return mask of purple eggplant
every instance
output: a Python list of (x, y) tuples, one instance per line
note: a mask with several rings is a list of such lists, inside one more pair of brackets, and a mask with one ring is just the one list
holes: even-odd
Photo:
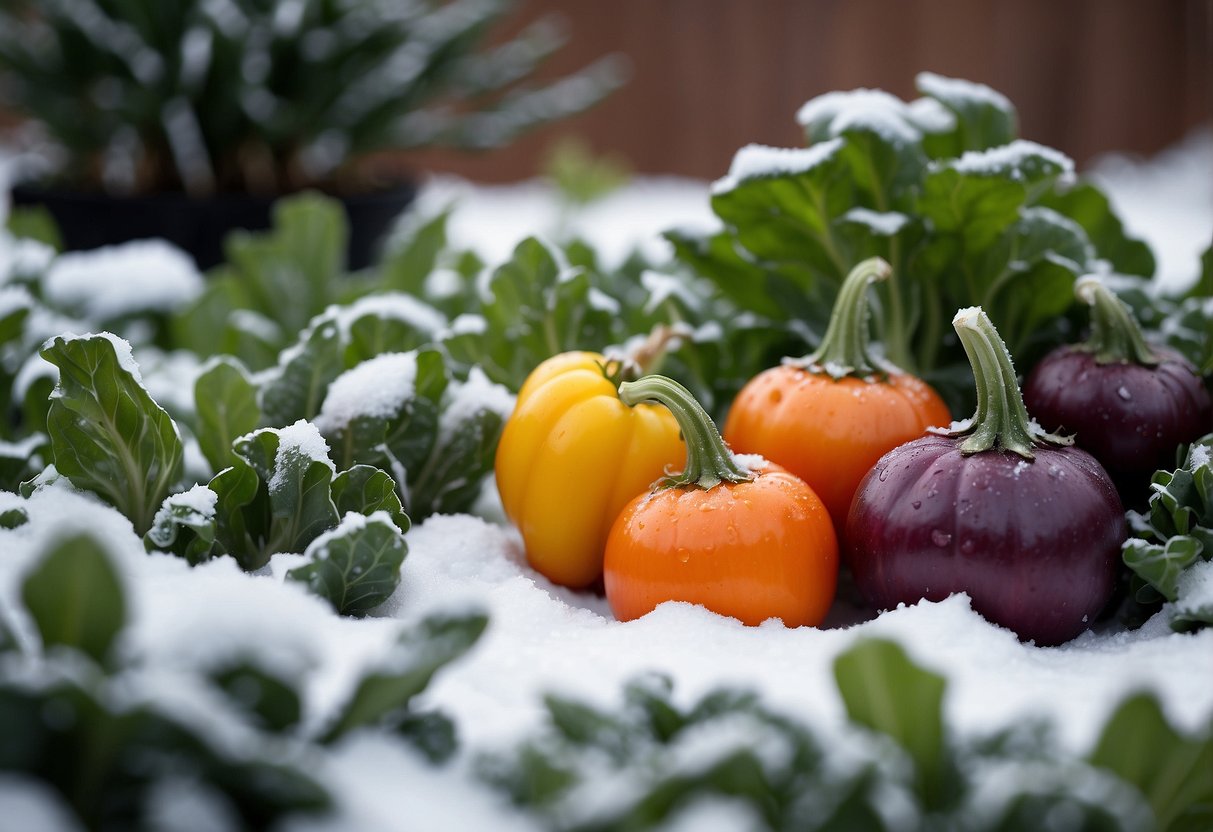
[(1044, 427), (1074, 432), (1076, 444), (1092, 453), (1112, 475), (1126, 503), (1141, 503), (1148, 495), (1147, 484), (1155, 470), (1173, 466), (1176, 447), (1199, 437), (1213, 429), (1213, 401), (1194, 367), (1175, 350), (1147, 345), (1127, 306), (1095, 278), (1083, 278), (1075, 284), (1079, 298), (1091, 305), (1092, 334), (1086, 343), (1056, 348), (1041, 360), (1025, 382), (1024, 397), (1028, 408)]
[(1082, 633), (1112, 596), (1126, 528), (1122, 505), (1108, 474), (1092, 455), (1043, 430), (1028, 417), (1007, 349), (985, 313), (978, 307), (959, 311), (953, 323), (972, 364), (979, 398), (975, 417), (901, 446), (887, 453), (864, 478), (851, 506), (846, 525), (847, 557), (856, 585), (869, 604), (881, 610), (924, 599), (940, 600), (955, 592), (967, 592), (977, 613), (1040, 645), (1057, 645)]

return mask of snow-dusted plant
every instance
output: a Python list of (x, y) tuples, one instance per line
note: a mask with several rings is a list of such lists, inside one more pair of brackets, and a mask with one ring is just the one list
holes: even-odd
[(75, 185), (138, 192), (182, 190), (195, 195), (231, 191), (277, 194), (316, 184), (353, 188), (363, 185), (357, 161), (366, 154), (388, 148), (416, 148), (439, 143), (474, 150), (501, 146), (529, 128), (575, 113), (598, 101), (622, 80), (616, 60), (606, 58), (571, 76), (541, 85), (525, 83), (535, 69), (562, 45), (563, 37), (551, 19), (541, 19), (514, 38), (484, 50), (487, 36), (513, 5), (506, 0), (172, 0), (12, 0), (0, 6), (0, 101), (38, 122), (66, 154), (65, 178)]

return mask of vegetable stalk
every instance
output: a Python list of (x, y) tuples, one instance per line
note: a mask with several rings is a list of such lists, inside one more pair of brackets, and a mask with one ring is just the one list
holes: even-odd
[(977, 408), (974, 417), (961, 427), (945, 432), (950, 437), (967, 437), (959, 445), (962, 454), (968, 455), (998, 448), (1008, 450), (1030, 461), (1034, 459), (1033, 447), (1038, 444), (1070, 445), (1072, 440), (1046, 433), (1029, 418), (1017, 381), (1010, 354), (993, 324), (981, 307), (971, 307), (957, 311), (953, 324), (971, 364), (975, 379), (977, 394)]
[(874, 257), (860, 263), (848, 274), (841, 287), (824, 337), (818, 350), (795, 363), (808, 369), (825, 373), (836, 379), (850, 376), (864, 378), (886, 372), (869, 356), (869, 313), (867, 290), (870, 284), (888, 279), (893, 271), (883, 258)]
[(681, 474), (668, 477), (662, 481), (662, 487), (680, 487), (695, 486), (707, 490), (723, 482), (737, 483), (750, 481), (754, 477), (736, 462), (711, 419), (689, 390), (674, 380), (660, 375), (650, 375), (633, 382), (625, 382), (619, 385), (619, 399), (628, 406), (652, 401), (664, 405), (674, 416), (684, 437), (687, 454), (686, 465)]
[(1091, 306), (1091, 336), (1080, 348), (1094, 354), (1097, 363), (1134, 363), (1147, 366), (1156, 366), (1159, 362), (1158, 356), (1145, 341), (1141, 331), (1127, 306), (1110, 290), (1095, 277), (1087, 276), (1078, 280), (1075, 285), (1075, 294), (1082, 301)]

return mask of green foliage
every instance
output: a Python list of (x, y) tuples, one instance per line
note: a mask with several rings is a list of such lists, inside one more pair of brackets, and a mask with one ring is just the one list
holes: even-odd
[(432, 615), (401, 635), (390, 653), (360, 679), (350, 697), (339, 709), (323, 736), (324, 742), (333, 742), (357, 729), (370, 726), (378, 726), (392, 729), (407, 728), (411, 700), (425, 689), (436, 672), (468, 651), (480, 637), (488, 623), (487, 617), (478, 611), (459, 614)]
[(585, 144), (575, 139), (561, 140), (549, 153), (544, 168), (546, 176), (556, 188), (567, 208), (584, 206), (599, 200), (627, 183), (629, 172), (626, 162), (614, 156), (595, 156)]
[(1134, 574), (1135, 596), (1139, 602), (1147, 603), (1160, 599), (1178, 603), (1169, 609), (1171, 622), (1176, 629), (1189, 630), (1213, 623), (1213, 600), (1207, 589), (1202, 591), (1199, 575), (1209, 576), (1213, 557), (1213, 433), (1194, 442), (1182, 455), (1183, 462), (1174, 471), (1156, 471), (1152, 483), (1147, 513), (1127, 512), (1133, 535), (1123, 546), (1123, 560)]
[(352, 512), (334, 529), (313, 540), (304, 553), (309, 562), (288, 572), (288, 578), (305, 584), (315, 594), (327, 599), (338, 613), (345, 615), (363, 615), (389, 598), (399, 584), (401, 566), (408, 549), (403, 534), (387, 513), (377, 512), (368, 517)]
[(48, 209), (42, 206), (32, 207), (11, 207), (6, 222), (7, 229), (14, 238), (32, 240), (48, 246), (56, 251), (61, 251), (63, 247), (60, 231)]
[(90, 535), (76, 535), (54, 545), (26, 578), (22, 587), (22, 599), (38, 630), (44, 648), (69, 647), (79, 651), (101, 665), (111, 656), (114, 642), (126, 623), (126, 605), (123, 589), (109, 553)]
[(215, 553), (216, 533), (215, 510), (216, 494), (204, 486), (197, 486), (191, 490), (167, 497), (154, 517), (152, 526), (144, 536), (144, 544), (147, 551), (159, 551), (174, 554), (192, 564), (197, 564), (211, 557)]
[(166, 412), (154, 402), (135, 373), (127, 346), (102, 334), (83, 337), (55, 337), (41, 352), (42, 357), (59, 368), (59, 381), (52, 395), (47, 425), (53, 462), (58, 471), (78, 487), (93, 492), (125, 514), (141, 534), (151, 526), (153, 516), (171, 487), (181, 479), (183, 449), (178, 429)]
[(563, 41), (550, 20), (539, 20), (514, 38), (483, 49), (483, 45), (512, 3), (429, 0), (408, 4), (303, 0), (297, 3), (238, 0), (218, 4), (196, 0), (89, 0), (73, 3), (10, 0), (0, 6), (0, 73), (14, 109), (39, 122), (68, 154), (67, 177), (78, 185), (114, 185), (137, 191), (183, 190), (195, 195), (234, 190), (279, 194), (317, 183), (364, 184), (355, 165), (359, 157), (377, 150), (443, 144), (479, 150), (506, 144), (522, 132), (590, 107), (621, 82), (621, 71), (612, 59), (603, 59), (576, 74), (540, 85), (524, 84)]
[(1164, 716), (1158, 702), (1150, 695), (1137, 695), (1124, 702), (1111, 716), (1090, 759), (1093, 764), (1114, 773), (1121, 779), (1137, 787), (1153, 809), (1158, 831), (1209, 828), (1213, 820), (1213, 737), (1188, 737), (1177, 733)]
[[(727, 690), (713, 691), (687, 708), (674, 703), (668, 679), (641, 679), (626, 687), (622, 709), (609, 711), (554, 695), (545, 698), (549, 725), (512, 752), (481, 757), (477, 767), (484, 779), (556, 830), (639, 830), (669, 828), (698, 805), (727, 802), (757, 830), (903, 830), (960, 829), (985, 832), (1046, 828), (1048, 818), (1065, 817), (1065, 828), (1100, 830), (1197, 828), (1208, 810), (1207, 735), (1182, 736), (1167, 724), (1152, 697), (1133, 697), (1113, 716), (1089, 761), (1059, 750), (1046, 726), (1022, 724), (990, 737), (961, 737), (945, 732), (942, 711), (944, 680), (910, 662), (898, 646), (884, 641), (862, 641), (836, 659), (835, 675), (851, 725), (821, 737), (800, 720), (774, 712), (754, 694)], [(610, 799), (595, 799), (608, 783)], [(1180, 818), (1194, 826), (1171, 825)]]
[(232, 464), (232, 445), (237, 438), (254, 430), (262, 419), (256, 389), (243, 365), (235, 358), (221, 357), (210, 362), (197, 378), (194, 387), (197, 415), (195, 432), (203, 453), (216, 472)]
[(1103, 195), (1091, 184), (1070, 185), (1072, 162), (1057, 151), (1015, 139), (1016, 115), (1008, 100), (987, 88), (924, 73), (917, 80), (924, 98), (908, 103), (880, 92), (831, 93), (807, 103), (798, 116), (811, 145), (805, 151), (749, 147), (738, 152), (731, 173), (712, 187), (712, 207), (725, 229), (705, 235), (684, 231), (667, 232), (680, 261), (713, 283), (740, 308), (800, 329), (813, 347), (818, 342), (842, 277), (859, 261), (878, 254), (894, 266), (894, 277), (877, 288), (876, 325), (888, 359), (936, 384), (955, 412), (971, 409), (963, 351), (946, 325), (957, 308), (983, 305), (1014, 352), (1029, 364), (1047, 349), (1073, 336), (1065, 315), (1073, 305), (1072, 282), (1105, 258), (1129, 273), (1151, 274), (1154, 261), (1145, 245), (1126, 236)]

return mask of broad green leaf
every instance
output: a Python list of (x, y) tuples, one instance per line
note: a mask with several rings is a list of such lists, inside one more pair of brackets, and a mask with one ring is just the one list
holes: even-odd
[(272, 554), (282, 552), (302, 553), (317, 536), (337, 525), (339, 518), (330, 492), (334, 470), (319, 432), (310, 423), (301, 422), (284, 429), (264, 428), (237, 440), (232, 447), (238, 458), (233, 466), (219, 473), (208, 485), (218, 496), (216, 507), (216, 537), (222, 552), (230, 554), (247, 570), (254, 570), (264, 565)]
[(344, 212), (339, 202), (312, 193), (281, 199), (275, 206), (272, 231), (257, 234), (237, 232), (228, 237), (225, 245), (230, 266), (238, 276), (251, 299), (251, 308), (267, 316), (288, 332), (300, 331), (335, 299), (337, 282), (343, 271), (348, 229)]
[(1198, 561), (1204, 548), (1199, 540), (1186, 536), (1173, 536), (1161, 545), (1135, 539), (1127, 540), (1123, 547), (1123, 560), (1128, 567), (1168, 600), (1176, 600), (1179, 580), (1184, 571)]
[(568, 266), (562, 254), (533, 237), (519, 242), (510, 260), (497, 268), (488, 282), (487, 293), (478, 319), (456, 319), (444, 344), (451, 357), (466, 366), (479, 365), (492, 380), (516, 391), (533, 368), (548, 357), (574, 349), (600, 350), (611, 342), (612, 321), (619, 311), (617, 301), (596, 289), (588, 273)]
[(360, 727), (385, 724), (399, 724), (407, 718), (410, 701), (425, 689), (436, 672), (465, 653), (479, 638), (488, 624), (488, 618), (480, 613), (433, 615), (403, 633), (392, 650), (380, 666), (370, 669), (357, 685), (351, 696), (339, 709), (323, 738), (324, 742), (332, 742)]
[(28, 513), (22, 508), (18, 506), (0, 510), (0, 529), (5, 529), (9, 530), (17, 528), (26, 524), (29, 520)]
[(1084, 182), (1067, 189), (1059, 189), (1047, 194), (1040, 203), (1077, 222), (1083, 229), (1102, 257), (1110, 262), (1115, 271), (1122, 274), (1152, 277), (1156, 266), (1152, 251), (1146, 243), (1126, 235), (1120, 219), (1112, 209), (1108, 197), (1092, 184)]
[(437, 266), (439, 256), (447, 245), (447, 224), (452, 209), (448, 208), (428, 217), (424, 217), (417, 211), (411, 212), (411, 216), (405, 220), (406, 226), (391, 239), (380, 266), (380, 285), (382, 290), (402, 292), (420, 298), (426, 297), (426, 282)]
[(397, 293), (386, 293), (366, 297), (341, 311), (341, 324), (347, 328), (347, 344), (344, 355), (346, 368), (351, 367), (385, 353), (399, 353), (420, 348), (431, 343), (447, 323), (445, 317), (436, 310), (410, 296)]
[(22, 482), (35, 475), (41, 467), (38, 463), (46, 449), (47, 437), (39, 432), (20, 440), (12, 442), (0, 441), (0, 489), (16, 492)]
[(948, 776), (947, 739), (944, 726), (942, 704), (946, 683), (943, 677), (914, 665), (900, 646), (893, 642), (871, 639), (859, 643), (838, 657), (834, 665), (834, 675), (850, 720), (873, 730), (886, 734), (900, 745), (915, 763), (916, 779), (924, 801), (929, 806), (939, 806), (945, 800)]
[(919, 207), (920, 211), (935, 224), (936, 230), (957, 235), (968, 253), (977, 254), (989, 247), (1006, 228), (1018, 219), (1020, 207), (1047, 191), (1058, 178), (1072, 171), (1073, 162), (1056, 151), (1020, 140), (980, 153), (970, 153), (959, 159), (934, 163), (927, 174)]
[(305, 584), (311, 592), (328, 600), (339, 614), (356, 616), (363, 615), (389, 598), (400, 583), (400, 568), (407, 551), (405, 539), (391, 516), (384, 512), (377, 512), (369, 516), (351, 512), (338, 526), (314, 539), (304, 553), (309, 562), (288, 572), (287, 578)]
[(457, 749), (457, 728), (452, 720), (439, 712), (428, 712), (424, 713), (408, 713), (393, 731), (408, 741), (432, 763), (437, 764), (442, 763), (450, 759)]
[(125, 594), (110, 554), (96, 538), (85, 533), (62, 540), (50, 546), (24, 581), (22, 588), (22, 599), (40, 635), (44, 647), (63, 646), (79, 650), (103, 665), (112, 652), (113, 644), (127, 622)]
[(126, 515), (140, 534), (146, 531), (165, 496), (181, 476), (183, 448), (178, 429), (166, 412), (154, 402), (140, 381), (127, 344), (106, 334), (81, 337), (56, 337), (41, 350), (42, 357), (59, 368), (60, 376), (52, 397), (47, 423), (53, 460), (57, 470), (79, 488), (92, 491)]
[(190, 490), (167, 497), (155, 516), (152, 526), (144, 536), (144, 544), (147, 551), (158, 551), (171, 553), (194, 565), (211, 557), (215, 549), (216, 531), (215, 508), (218, 496), (206, 486), (198, 485)]
[(368, 516), (381, 511), (389, 515), (401, 533), (406, 533), (411, 525), (409, 517), (405, 514), (393, 478), (384, 471), (373, 466), (360, 464), (338, 474), (332, 484), (332, 497), (339, 515), (343, 517), (351, 511)]
[(956, 116), (956, 143), (950, 155), (957, 155), (960, 151), (985, 149), (1009, 143), (1016, 137), (1018, 128), (1015, 108), (1006, 97), (984, 85), (958, 79), (949, 78), (924, 71), (916, 77), (916, 86), (919, 92), (937, 101)]
[(197, 418), (196, 434), (203, 453), (216, 472), (232, 464), (232, 444), (239, 437), (254, 430), (260, 422), (261, 414), (257, 401), (257, 392), (244, 367), (238, 360), (224, 356), (211, 361), (196, 378), (194, 389)]
[(250, 660), (242, 660), (209, 673), (209, 679), (243, 710), (249, 713), (266, 729), (276, 732), (284, 732), (300, 723), (302, 716), (302, 702), (298, 691), (286, 681)]
[(1159, 831), (1200, 828), (1197, 818), (1206, 823), (1213, 820), (1213, 740), (1206, 731), (1201, 735), (1185, 737), (1177, 733), (1168, 722), (1155, 698), (1147, 694), (1139, 694), (1122, 703), (1106, 724), (1100, 739), (1090, 757), (1091, 764), (1112, 772), (1141, 791), (1153, 808)]
[(834, 221), (855, 204), (851, 169), (843, 157), (844, 139), (834, 139), (803, 150), (749, 146), (736, 153), (729, 175), (712, 186), (712, 208), (744, 248), (762, 261), (795, 264), (808, 271), (801, 279), (802, 287), (808, 289), (815, 278), (838, 284), (854, 263), (833, 230)]
[(329, 385), (343, 371), (344, 349), (340, 328), (336, 319), (338, 313), (334, 311), (317, 316), (301, 334), (299, 341), (280, 355), (278, 365), (265, 373), (260, 387), (258, 400), (264, 422), (274, 426), (287, 426), (301, 419), (313, 419), (319, 411)]

